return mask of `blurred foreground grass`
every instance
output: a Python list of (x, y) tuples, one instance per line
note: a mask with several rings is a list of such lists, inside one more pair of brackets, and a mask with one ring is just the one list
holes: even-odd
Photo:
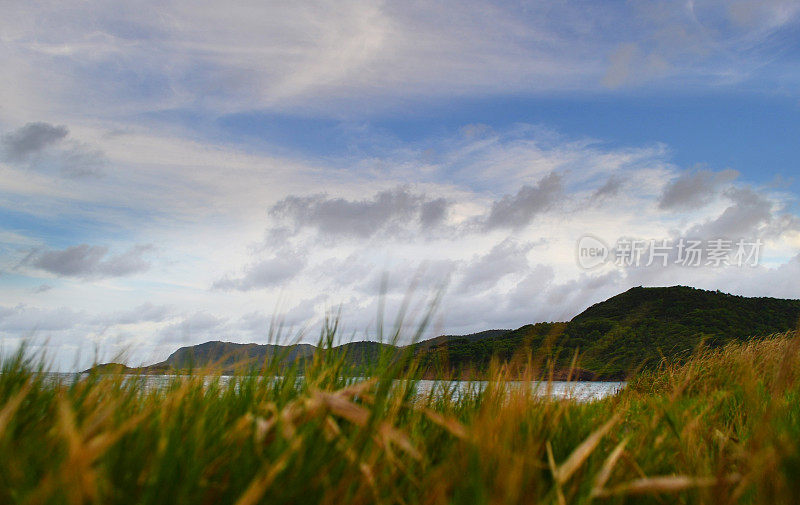
[[(414, 364), (387, 358), (377, 361), (366, 380), (349, 379), (340, 355), (319, 350), (301, 380), (296, 371), (265, 363), (260, 375), (248, 373), (223, 381), (209, 371), (171, 379), (167, 387), (146, 387), (146, 378), (93, 373), (74, 381), (52, 380), (36, 359), (21, 353), (3, 358), (0, 380), (0, 504), (295, 504), (594, 503), (800, 503), (800, 338), (794, 333), (713, 350), (699, 350), (691, 360), (634, 377), (619, 395), (584, 403), (546, 398), (526, 388), (505, 388), (505, 368), (494, 365), (487, 388), (457, 395), (445, 387), (417, 396)], [(336, 331), (333, 327), (324, 338), (330, 345)]]

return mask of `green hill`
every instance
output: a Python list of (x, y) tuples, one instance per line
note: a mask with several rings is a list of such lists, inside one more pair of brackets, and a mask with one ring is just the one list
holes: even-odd
[[(732, 341), (784, 332), (798, 328), (800, 320), (800, 300), (745, 297), (681, 286), (648, 288), (636, 287), (590, 307), (569, 321), (529, 324), (515, 330), (490, 330), (467, 335), (444, 335), (414, 344), (409, 349), (417, 356), (426, 375), (431, 377), (444, 375), (481, 376), (494, 358), (506, 362), (533, 357), (541, 360), (545, 370), (547, 359), (553, 363), (558, 375), (563, 375), (577, 352), (580, 357), (577, 378), (622, 379), (637, 369), (655, 366), (662, 358), (677, 359), (686, 356), (702, 342), (713, 347)], [(259, 366), (269, 358), (277, 356), (285, 363), (305, 363), (317, 349), (310, 344), (282, 345), (241, 344), (213, 341), (178, 349), (163, 362), (136, 370), (151, 373), (160, 373), (212, 365), (227, 371), (244, 366)], [(376, 360), (381, 352), (391, 348), (388, 344), (366, 341), (347, 343), (333, 347), (330, 352), (340, 353), (352, 368), (357, 369)], [(114, 370), (108, 364), (103, 370)]]
[(227, 371), (236, 367), (259, 366), (268, 358), (278, 355), (288, 362), (305, 359), (313, 355), (315, 347), (308, 344), (300, 344), (288, 346), (269, 344), (262, 345), (253, 343), (243, 344), (218, 341), (209, 341), (201, 344), (179, 348), (164, 361), (151, 366), (158, 368), (168, 367), (174, 369), (186, 369), (210, 366), (221, 368)]
[[(318, 347), (305, 343), (289, 345), (263, 344), (248, 343), (244, 344), (219, 341), (210, 341), (204, 343), (180, 348), (174, 352), (164, 361), (140, 368), (132, 368), (114, 363), (95, 365), (94, 370), (103, 373), (121, 372), (126, 373), (167, 373), (208, 367), (228, 373), (254, 368), (258, 369), (268, 360), (274, 358), (286, 365), (296, 363), (302, 367), (311, 360)], [(334, 347), (331, 351), (344, 357), (350, 368), (357, 369), (377, 360), (382, 350), (393, 347), (388, 345), (370, 341), (347, 342)]]
[(457, 370), (482, 370), (494, 356), (506, 361), (519, 354), (547, 355), (554, 358), (556, 367), (567, 368), (576, 351), (580, 353), (579, 367), (599, 378), (622, 378), (639, 367), (655, 366), (662, 357), (677, 359), (688, 354), (702, 342), (709, 346), (718, 346), (731, 341), (783, 332), (797, 328), (800, 317), (800, 301), (769, 298), (751, 298), (681, 286), (652, 288), (636, 287), (590, 307), (567, 323), (539, 323), (525, 326), (492, 338), (472, 342), (453, 339), (435, 349), (440, 355), (444, 354), (451, 368)]
[(594, 305), (572, 319), (562, 342), (568, 350), (579, 346), (586, 351), (586, 365), (592, 369), (623, 372), (644, 363), (651, 363), (658, 360), (662, 354), (666, 357), (685, 355), (695, 349), (701, 341), (712, 348), (731, 341), (783, 332), (797, 328), (800, 318), (800, 300), (788, 300), (762, 297), (751, 298), (680, 286), (665, 288), (633, 288), (604, 302)]

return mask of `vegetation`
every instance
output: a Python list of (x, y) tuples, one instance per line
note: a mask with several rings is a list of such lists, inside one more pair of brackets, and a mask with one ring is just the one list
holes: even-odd
[[(524, 326), (516, 330), (490, 330), (465, 336), (441, 336), (414, 344), (411, 349), (417, 354), (426, 377), (457, 376), (467, 378), (486, 378), (493, 358), (512, 365), (520, 376), (529, 365), (524, 361), (513, 363), (514, 357), (530, 355), (555, 362), (556, 377), (564, 378), (570, 375), (583, 379), (624, 379), (639, 369), (650, 369), (658, 365), (663, 356), (671, 360), (685, 359), (702, 343), (709, 347), (718, 347), (734, 341), (788, 331), (797, 328), (800, 317), (800, 301), (769, 298), (750, 298), (680, 286), (659, 288), (635, 288), (590, 307), (567, 323), (539, 323)], [(222, 366), (226, 372), (232, 372), (237, 365), (259, 363), (280, 353), (288, 363), (299, 362), (302, 368), (314, 354), (315, 348), (307, 343), (289, 346), (208, 342), (200, 345), (180, 348), (165, 361), (142, 370), (157, 373), (190, 368), (211, 363)], [(382, 352), (393, 349), (399, 357), (403, 350), (374, 342), (352, 342), (330, 349), (346, 358), (359, 373)], [(577, 353), (581, 356), (577, 371), (571, 362)]]
[(702, 343), (709, 347), (718, 347), (733, 341), (743, 341), (750, 337), (768, 335), (796, 329), (800, 320), (800, 301), (769, 298), (749, 298), (682, 286), (649, 288), (637, 287), (590, 307), (567, 323), (536, 323), (486, 339), (467, 340), (454, 337), (426, 350), (430, 355), (425, 362), (435, 362), (434, 356), (445, 356), (452, 370), (485, 371), (493, 358), (508, 361), (529, 349), (534, 355), (551, 357), (564, 374), (576, 353), (580, 353), (581, 378), (622, 379), (642, 368), (649, 369), (657, 366), (663, 356), (675, 361), (687, 357)]
[[(265, 362), (263, 369), (225, 379), (217, 375), (173, 376), (161, 387), (152, 386), (152, 377), (93, 373), (69, 379), (45, 374), (40, 362), (22, 352), (3, 358), (0, 393), (0, 504), (329, 504), (704, 503), (800, 503), (800, 334), (787, 334), (769, 339), (699, 349), (683, 362), (662, 361), (659, 366), (634, 378), (619, 395), (587, 403), (551, 399), (528, 387), (508, 387), (509, 368), (495, 362), (489, 366), (490, 381), (481, 389), (457, 390), (444, 381), (426, 395), (416, 393), (421, 371), (410, 348), (398, 358), (395, 351), (381, 353), (365, 379), (355, 379), (342, 353), (329, 352), (336, 337), (336, 328), (328, 326), (301, 379), (298, 366), (286, 367), (278, 354)], [(535, 359), (528, 355), (525, 377), (539, 377)]]

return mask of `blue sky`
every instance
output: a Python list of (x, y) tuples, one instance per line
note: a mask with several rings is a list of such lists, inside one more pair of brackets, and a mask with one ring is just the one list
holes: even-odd
[[(0, 338), (8, 348), (32, 337), (63, 370), (89, 363), (96, 348), (107, 358), (122, 352), (132, 364), (157, 361), (180, 345), (215, 339), (263, 342), (274, 316), (294, 332), (316, 327), (327, 311), (342, 306), (346, 325), (361, 338), (373, 335), (382, 275), (389, 274), (388, 308), (397, 309), (411, 280), (419, 276), (418, 302), (443, 285), (447, 289), (432, 332), (456, 333), (570, 318), (587, 306), (632, 286), (684, 284), (754, 296), (798, 297), (795, 279), (800, 275), (800, 143), (800, 3), (793, 1), (591, 2), (482, 2), (393, 3), (376, 1), (242, 2), (221, 10), (217, 2), (111, 2), (9, 3), (0, 24), (0, 210)], [(680, 265), (673, 254), (667, 266), (618, 265), (612, 261), (616, 242), (624, 237), (644, 240), (720, 239), (761, 243), (759, 262), (751, 266)], [(610, 260), (589, 270), (576, 261), (577, 244), (588, 234), (608, 244)]]
[(190, 127), (197, 123), (206, 123), (199, 133), (236, 142), (258, 149), (267, 144), (271, 147), (315, 157), (340, 156), (355, 152), (371, 153), (384, 147), (362, 140), (352, 130), (368, 127), (387, 137), (387, 141), (414, 143), (425, 143), (433, 138), (445, 136), (464, 125), (481, 123), (500, 131), (519, 123), (542, 125), (571, 138), (591, 137), (614, 147), (628, 147), (659, 143), (668, 144), (673, 161), (683, 166), (698, 164), (736, 169), (749, 180), (768, 184), (778, 175), (788, 180), (798, 173), (799, 144), (793, 140), (800, 138), (800, 102), (796, 97), (778, 96), (757, 92), (718, 93), (709, 91), (688, 95), (664, 94), (649, 96), (630, 96), (620, 93), (573, 97), (497, 96), (446, 101), (435, 104), (421, 104), (411, 109), (351, 120), (286, 115), (257, 111), (207, 118), (183, 118), (178, 114), (169, 119)]

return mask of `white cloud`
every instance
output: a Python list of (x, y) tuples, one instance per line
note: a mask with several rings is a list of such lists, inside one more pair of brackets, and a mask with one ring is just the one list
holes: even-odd
[(457, 287), (458, 291), (479, 292), (493, 287), (505, 276), (511, 274), (520, 274), (528, 271), (528, 264), (527, 255), (533, 247), (531, 243), (520, 244), (514, 239), (508, 238), (493, 247), (488, 253), (476, 257), (462, 268), (460, 272), (460, 281)]
[(0, 82), (0, 96), (15, 116), (51, 108), (62, 114), (78, 114), (90, 107), (92, 115), (105, 116), (192, 107), (223, 112), (247, 109), (306, 110), (346, 113), (356, 103), (362, 108), (397, 107), (402, 99), (465, 95), (595, 89), (676, 77), (702, 86), (749, 76), (781, 49), (770, 46), (771, 37), (797, 21), (798, 6), (792, 2), (680, 3), (590, 4), (525, 4), (484, 2), (401, 3), (346, 0), (311, 3), (240, 2), (221, 10), (216, 2), (140, 2), (135, 6), (91, 1), (75, 5), (20, 3), (6, 7), (0, 26), (4, 35), (0, 53), (7, 65)]
[(106, 160), (102, 152), (84, 143), (68, 138), (69, 130), (64, 124), (58, 126), (43, 122), (35, 122), (26, 124), (0, 136), (0, 160), (30, 169), (59, 173), (65, 177), (76, 178), (91, 176), (100, 176)]
[(0, 138), (0, 143), (3, 147), (7, 158), (13, 160), (23, 160), (47, 147), (64, 139), (68, 134), (68, 130), (64, 125), (56, 126), (41, 122), (29, 123), (12, 132), (7, 133)]
[(514, 195), (508, 195), (493, 203), (484, 225), (487, 229), (502, 228), (518, 229), (526, 226), (540, 213), (547, 211), (556, 203), (563, 199), (561, 175), (556, 173), (551, 173), (539, 181), (535, 186), (525, 185)]
[(760, 237), (767, 227), (779, 219), (775, 209), (776, 203), (767, 196), (753, 189), (744, 187), (745, 188), (732, 188), (724, 193), (730, 203), (721, 214), (702, 223), (695, 225), (688, 230), (687, 235), (696, 237), (707, 238), (732, 237)]
[(169, 318), (172, 314), (172, 310), (169, 306), (163, 305), (157, 305), (150, 302), (146, 302), (129, 310), (118, 311), (96, 318), (94, 322), (101, 325), (113, 326), (114, 325), (128, 325), (137, 324), (145, 322), (154, 322), (159, 323)]
[[(177, 343), (195, 343), (211, 338), (256, 340), (266, 319), (253, 316), (280, 306), (279, 314), (296, 329), (320, 320), (325, 309), (343, 305), (347, 327), (359, 332), (374, 326), (381, 280), (388, 273), (387, 305), (398, 308), (407, 287), (416, 277), (420, 292), (434, 291), (449, 279), (439, 331), (453, 333), (568, 318), (593, 303), (633, 285), (685, 283), (717, 289), (722, 282), (740, 292), (769, 294), (788, 291), (775, 272), (791, 270), (798, 232), (797, 217), (786, 210), (792, 196), (746, 184), (715, 172), (687, 172), (672, 164), (663, 145), (613, 149), (585, 139), (565, 139), (540, 128), (517, 127), (507, 131), (480, 131), (468, 138), (460, 134), (435, 141), (440, 155), (421, 183), (405, 183), (419, 173), (413, 154), (430, 146), (401, 145), (387, 151), (379, 161), (385, 170), (340, 172), (296, 160), (244, 154), (238, 150), (134, 133), (105, 139), (88, 129), (75, 134), (98, 142), (116, 169), (103, 179), (83, 180), (65, 195), (55, 178), (36, 179), (41, 190), (31, 215), (71, 215), (85, 227), (91, 216), (137, 232), (107, 246), (89, 245), (52, 247), (17, 232), (7, 237), (6, 271), (24, 259), (32, 244), (37, 248), (18, 272), (32, 277), (28, 288), (0, 293), (0, 301), (13, 308), (24, 299), (28, 308), (4, 322), (7, 336), (36, 330), (37, 321), (71, 345), (88, 339), (134, 344), (141, 359), (164, 355)], [(576, 239), (590, 232), (611, 243), (621, 236), (674, 238), (688, 234), (751, 233), (768, 241), (771, 263), (737, 278), (725, 269), (635, 269), (582, 272), (575, 263)], [(56, 288), (34, 299), (42, 276), (62, 276)], [(694, 177), (690, 190), (705, 188), (697, 199), (673, 188)], [(264, 243), (264, 232), (287, 228), (280, 242)], [(6, 198), (27, 198), (28, 188), (6, 187)], [(136, 247), (136, 243), (158, 243), (158, 255)], [(659, 205), (671, 191), (679, 195), (666, 210)], [(110, 212), (106, 195), (112, 195), (119, 206)], [(486, 184), (496, 172), (502, 181), (494, 185)], [(153, 148), (137, 156), (136, 151), (150, 143)]]
[(277, 220), (281, 229), (289, 227), (290, 232), (296, 233), (307, 227), (315, 229), (319, 234), (326, 236), (366, 238), (381, 232), (392, 234), (407, 230), (410, 224), (414, 232), (425, 232), (441, 224), (446, 218), (448, 204), (444, 198), (430, 198), (423, 194), (417, 194), (404, 187), (378, 192), (371, 199), (353, 200), (332, 197), (322, 194), (305, 197), (289, 196), (276, 203), (270, 210), (270, 215)]
[(223, 332), (227, 318), (219, 317), (204, 311), (200, 311), (185, 317), (179, 322), (173, 323), (163, 328), (159, 333), (160, 343), (185, 343), (202, 341), (207, 340), (219, 340), (229, 336)]
[(0, 331), (9, 336), (33, 336), (38, 332), (48, 332), (72, 329), (86, 320), (86, 314), (75, 311), (67, 307), (62, 307), (50, 309), (24, 305), (18, 305), (13, 307), (0, 307)]
[(257, 289), (269, 288), (284, 285), (300, 273), (306, 265), (306, 260), (303, 254), (290, 250), (282, 250), (276, 256), (258, 261), (245, 268), (241, 277), (227, 276), (214, 282), (213, 289), (246, 291)]
[(31, 251), (21, 263), (59, 276), (95, 279), (124, 276), (147, 271), (150, 267), (150, 263), (143, 257), (152, 249), (152, 245), (137, 245), (122, 253), (115, 255), (109, 254), (109, 249), (104, 246), (91, 246), (86, 243), (60, 250)]
[(664, 209), (688, 209), (700, 207), (715, 199), (721, 187), (737, 178), (740, 174), (733, 170), (724, 170), (717, 173), (706, 169), (681, 174), (666, 186), (658, 202), (659, 208)]

